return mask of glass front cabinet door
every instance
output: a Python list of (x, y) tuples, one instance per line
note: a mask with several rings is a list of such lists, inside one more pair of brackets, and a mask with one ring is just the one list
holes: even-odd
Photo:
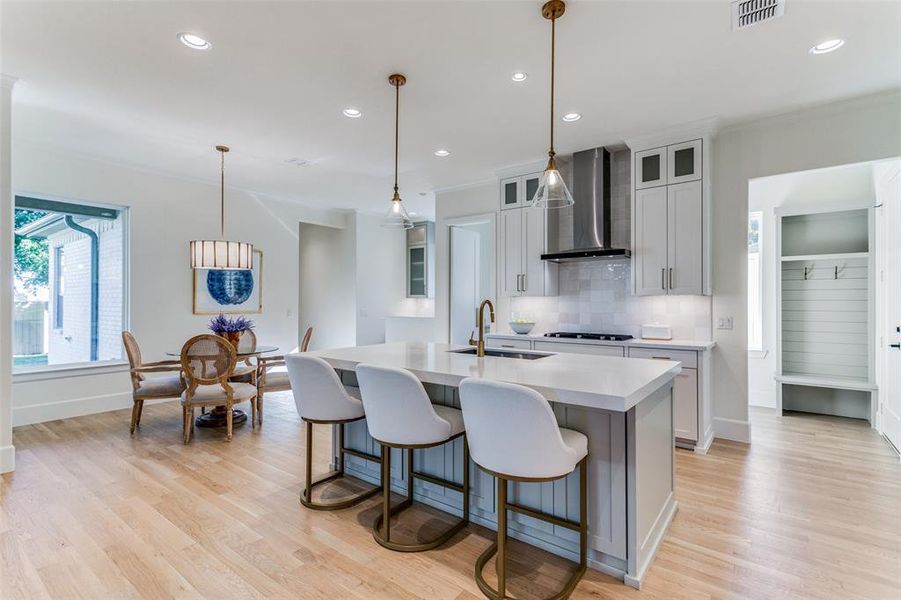
[(667, 184), (667, 147), (658, 148), (637, 152), (635, 156), (635, 189), (641, 189), (659, 186)]
[(667, 146), (667, 183), (673, 185), (701, 179), (702, 175), (701, 160), (702, 140), (699, 139), (683, 143)]

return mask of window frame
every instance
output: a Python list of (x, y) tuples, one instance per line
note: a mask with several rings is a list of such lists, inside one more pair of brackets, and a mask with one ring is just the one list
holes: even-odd
[[(763, 244), (764, 238), (763, 211), (749, 211), (747, 231), (750, 237), (751, 223), (756, 220), (757, 224), (757, 251), (752, 253), (749, 242), (747, 247), (748, 275), (748, 335), (747, 350), (752, 353), (764, 353), (763, 326), (764, 295), (763, 290)], [(757, 289), (756, 300), (756, 320), (752, 315), (753, 311), (751, 281), (752, 283), (752, 258), (756, 254), (756, 285)], [(755, 337), (752, 333), (756, 321), (759, 334)]]
[[(131, 242), (131, 207), (124, 204), (120, 205), (58, 196), (34, 192), (16, 191), (13, 195), (13, 210), (17, 209), (16, 199), (20, 197), (100, 208), (117, 210), (122, 229), (122, 290), (121, 323), (123, 331), (130, 330), (130, 307), (131, 287), (130, 270)], [(17, 367), (11, 364), (12, 378), (13, 383), (49, 380), (60, 378), (127, 371), (129, 364), (123, 348), (120, 352), (120, 358), (115, 359)], [(62, 331), (54, 327), (54, 315), (50, 315), (50, 327), (53, 332)], [(10, 260), (15, 260), (15, 256), (10, 256)], [(25, 208), (23, 210), (37, 210)]]
[(61, 268), (65, 260), (65, 248), (61, 245), (53, 248), (53, 262), (54, 266), (53, 279), (51, 286), (51, 295), (54, 299), (54, 313), (52, 316), (52, 328), (56, 331), (61, 331), (64, 326), (64, 279)]

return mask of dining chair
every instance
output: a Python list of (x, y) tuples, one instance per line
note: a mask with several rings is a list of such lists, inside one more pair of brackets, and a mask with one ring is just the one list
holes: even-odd
[[(268, 357), (262, 356), (258, 358), (259, 371), (257, 382), (258, 391), (257, 402), (257, 422), (262, 423), (264, 392), (286, 391), (292, 389), (288, 376), (284, 355), (277, 355)], [(308, 327), (302, 339), (300, 347), (300, 352), (307, 352), (313, 332), (313, 327)]]
[[(153, 399), (179, 398), (185, 389), (185, 384), (181, 376), (181, 362), (177, 360), (167, 360), (145, 363), (143, 361), (139, 345), (131, 332), (123, 331), (121, 335), (130, 367), (130, 373), (133, 389), (133, 404), (130, 428), (131, 435), (140, 424), (144, 400)], [(170, 375), (145, 378), (146, 373), (170, 373)]]
[(181, 363), (187, 386), (181, 397), (183, 409), (183, 424), (184, 444), (189, 443), (194, 424), (194, 407), (224, 406), (226, 414), (226, 434), (228, 441), (232, 439), (233, 425), (233, 405), (249, 400), (251, 407), (251, 424), (255, 423), (257, 389), (255, 385), (242, 382), (229, 382), (229, 378), (233, 375), (237, 358), (237, 352), (234, 346), (222, 337), (210, 334), (202, 334), (191, 338), (184, 345), (181, 352)]
[(236, 366), (230, 381), (249, 383), (253, 385), (257, 385), (257, 379), (259, 370), (258, 359), (257, 357), (252, 356), (257, 347), (257, 340), (256, 335), (253, 330), (248, 330), (242, 331), (236, 348), (238, 357), (244, 356), (243, 364)]

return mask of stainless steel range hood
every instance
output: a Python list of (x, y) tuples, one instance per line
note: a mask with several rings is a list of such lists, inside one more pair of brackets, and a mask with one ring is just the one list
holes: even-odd
[(542, 260), (561, 262), (590, 259), (621, 259), (630, 257), (630, 249), (611, 247), (611, 154), (606, 148), (601, 147), (574, 153), (572, 163), (573, 174), (572, 193), (575, 203), (573, 207), (573, 247), (546, 253), (541, 255)]

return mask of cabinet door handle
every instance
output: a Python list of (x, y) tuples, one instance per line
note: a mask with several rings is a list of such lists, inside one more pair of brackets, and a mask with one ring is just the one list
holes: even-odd
[(669, 269), (669, 289), (673, 289), (673, 269), (671, 266)]
[(522, 291), (521, 280), (522, 275), (521, 274), (517, 274), (517, 290), (515, 291), (519, 292)]
[(526, 274), (522, 274), (522, 290), (523, 292), (527, 291), (527, 278)]
[(666, 269), (665, 268), (661, 268), (661, 287), (664, 291), (666, 289), (665, 278), (665, 273)]

